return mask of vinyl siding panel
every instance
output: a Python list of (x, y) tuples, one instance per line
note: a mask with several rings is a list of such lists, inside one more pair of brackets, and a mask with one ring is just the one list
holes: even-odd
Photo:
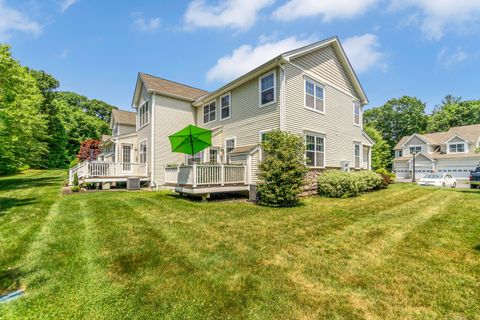
[(456, 137), (452, 139), (449, 141), (449, 145), (451, 143), (465, 143), (465, 140), (462, 139), (458, 137)]
[(277, 128), (279, 128), (279, 73), (277, 67), (276, 72), (276, 102), (270, 105), (263, 107), (259, 107), (259, 78), (255, 78), (236, 88), (231, 91), (231, 118), (224, 120), (220, 120), (220, 99), (216, 99), (216, 106), (217, 110), (216, 121), (206, 124), (203, 123), (203, 106), (197, 107), (197, 125), (203, 127), (211, 129), (219, 126), (223, 126), (222, 147), (224, 147), (224, 140), (236, 136), (236, 146), (242, 146), (255, 144), (259, 143), (259, 131)]
[(251, 182), (252, 184), (256, 184), (259, 181), (258, 176), (259, 170), (260, 156), (260, 152), (258, 149), (256, 152), (251, 155), (251, 169), (250, 167)]
[(164, 167), (168, 164), (179, 164), (185, 162), (185, 155), (171, 152), (170, 142), (169, 141), (168, 136), (182, 129), (186, 126), (195, 123), (193, 108), (190, 103), (183, 101), (158, 95), (155, 95), (155, 130), (154, 135), (155, 169), (154, 179), (157, 184), (162, 185), (165, 183)]
[(419, 138), (415, 136), (415, 137), (410, 138), (405, 145), (405, 146), (409, 146), (413, 145), (416, 146), (421, 145), (422, 147), (422, 152), (425, 145), (426, 145), (424, 141)]
[(333, 49), (329, 46), (320, 50), (304, 55), (292, 60), (293, 63), (310, 72), (314, 75), (331, 83), (335, 86), (349, 93), (353, 96), (356, 96), (355, 91)]
[[(144, 86), (139, 97), (138, 106), (142, 105), (145, 101), (149, 101), (149, 123), (143, 127), (138, 130), (138, 139), (137, 144), (135, 147), (137, 156), (139, 153), (139, 143), (145, 139), (147, 143), (147, 160), (148, 172), (149, 176), (152, 168), (151, 163), (151, 154), (152, 150), (151, 141), (151, 137), (152, 107), (153, 103), (152, 102), (152, 94), (149, 94), (146, 90)], [(138, 123), (138, 113), (137, 115), (137, 125)], [(139, 161), (139, 156), (138, 159)]]
[(311, 79), (325, 86), (325, 115), (305, 108), (304, 105), (304, 81), (306, 74), (301, 70), (290, 64), (285, 64), (285, 70), (286, 83), (285, 86), (285, 128), (287, 132), (298, 134), (303, 136), (306, 131), (323, 134), (325, 135), (326, 163), (326, 167), (332, 167), (339, 168), (342, 161), (350, 161), (351, 165), (353, 164), (353, 155), (354, 141), (363, 142), (367, 139), (363, 137), (361, 127), (353, 124), (354, 119), (353, 112), (353, 98), (339, 90), (335, 88), (323, 83), (317, 79)]
[(123, 124), (119, 124), (119, 134), (122, 135), (133, 133), (137, 132), (136, 131), (136, 127), (135, 126), (131, 126)]

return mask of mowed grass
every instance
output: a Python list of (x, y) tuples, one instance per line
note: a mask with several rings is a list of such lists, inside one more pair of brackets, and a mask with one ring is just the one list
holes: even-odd
[(393, 185), (389, 189), (349, 199), (306, 198), (297, 208), (271, 209), (237, 201), (204, 203), (186, 200), (165, 192), (103, 192), (61, 195), (60, 186), (67, 173), (63, 171), (30, 171), (24, 174), (0, 178), (0, 293), (20, 288), (26, 289), (26, 296), (0, 306), (0, 318), (11, 319), (317, 319), (478, 319), (480, 314), (480, 193), (468, 190), (453, 190), (422, 188), (406, 184)]

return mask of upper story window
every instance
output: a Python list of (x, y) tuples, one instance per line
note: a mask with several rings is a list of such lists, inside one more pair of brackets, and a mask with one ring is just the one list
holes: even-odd
[(230, 118), (231, 114), (231, 94), (229, 93), (220, 98), (221, 109), (220, 110), (221, 116), (221, 120), (227, 119)]
[(397, 150), (397, 157), (402, 157), (403, 155), (403, 151), (401, 150)]
[(216, 120), (216, 105), (215, 101), (214, 101), (209, 104), (205, 105), (203, 108), (203, 123), (206, 124), (212, 122)]
[(308, 79), (305, 79), (305, 107), (309, 109), (315, 110), (323, 113), (325, 111), (324, 104), (324, 87)]
[(305, 138), (306, 140), (306, 154), (307, 166), (316, 167), (325, 167), (325, 141), (324, 137), (316, 135), (310, 134), (306, 134)]
[(275, 73), (274, 71), (260, 78), (260, 85), (259, 83), (260, 89), (260, 107), (270, 104), (275, 102), (275, 90), (276, 82), (275, 77)]
[(116, 136), (120, 134), (119, 125), (118, 123), (115, 123), (113, 129), (113, 135)]
[(464, 153), (465, 151), (465, 144), (463, 143), (452, 143), (454, 144), (449, 144), (449, 153)]
[(148, 101), (146, 101), (139, 107), (138, 112), (139, 122), (139, 126), (140, 128), (148, 124), (149, 120), (149, 105)]
[(418, 153), (422, 152), (422, 147), (420, 146), (413, 146), (409, 148), (410, 155), (411, 154)]
[(146, 141), (144, 141), (140, 143), (139, 150), (139, 162), (142, 163), (146, 163), (147, 161), (147, 145)]
[(354, 102), (354, 124), (356, 125), (360, 125), (361, 117), (361, 104), (357, 102)]

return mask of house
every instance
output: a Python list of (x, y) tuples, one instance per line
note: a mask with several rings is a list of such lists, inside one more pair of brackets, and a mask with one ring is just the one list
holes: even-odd
[[(250, 186), (256, 184), (261, 151), (259, 145), (269, 131), (277, 129), (303, 136), (306, 142), (306, 161), (311, 170), (319, 172), (327, 168), (350, 170), (370, 169), (372, 140), (363, 131), (362, 117), (363, 107), (368, 101), (364, 91), (338, 39), (335, 37), (281, 54), (225, 85), (211, 92), (139, 72), (136, 82), (132, 103), (135, 114), (115, 110), (112, 116), (112, 131), (111, 144), (103, 144), (113, 155), (113, 162), (143, 166), (145, 172), (135, 171), (141, 178), (149, 180), (152, 187), (159, 188), (175, 186), (182, 192), (205, 193), (215, 187), (220, 191), (248, 190)], [(168, 136), (190, 124), (213, 130), (212, 146), (193, 157), (171, 152)]]
[(393, 163), (393, 168), (398, 178), (411, 178), (413, 174), (413, 155), (416, 154), (415, 161), (415, 174), (416, 178), (421, 178), (424, 174), (432, 172), (447, 173), (458, 179), (469, 179), (470, 171), (475, 169), (480, 162), (480, 153), (474, 151), (480, 147), (480, 124), (466, 126), (454, 127), (445, 132), (439, 132), (427, 134), (415, 134), (403, 137), (394, 148), (395, 156)]

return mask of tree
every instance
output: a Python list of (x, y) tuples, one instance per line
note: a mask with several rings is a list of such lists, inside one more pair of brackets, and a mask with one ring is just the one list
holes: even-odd
[(9, 47), (4, 45), (0, 45), (0, 174), (6, 172), (15, 170), (26, 165), (33, 166), (40, 166), (47, 151), (46, 137), (46, 117), (41, 111), (41, 106), (43, 102), (43, 97), (35, 79), (20, 63), (12, 58)]
[(442, 101), (441, 105), (436, 106), (428, 120), (427, 132), (435, 132), (446, 131), (451, 127), (468, 125), (480, 123), (480, 100), (462, 101), (460, 97), (454, 97), (451, 95), (447, 95)]
[(98, 140), (93, 139), (89, 139), (81, 143), (80, 150), (77, 156), (78, 160), (81, 161), (85, 161), (96, 160), (99, 153), (101, 152), (99, 147), (101, 142)]
[(266, 141), (262, 143), (262, 153), (264, 158), (259, 167), (259, 178), (261, 182), (258, 185), (259, 199), (259, 204), (268, 206), (279, 207), (288, 207), (297, 205), (299, 195), (305, 182), (305, 178), (307, 171), (304, 161), (305, 147), (303, 139), (299, 136), (290, 134), (277, 130), (268, 133)]
[(380, 132), (383, 138), (392, 150), (395, 144), (404, 136), (410, 135), (414, 133), (423, 133), (427, 127), (427, 117), (425, 113), (425, 103), (414, 97), (404, 96), (397, 99), (392, 99), (388, 101), (382, 106), (365, 111), (364, 116), (365, 124), (374, 128)]
[(374, 128), (370, 126), (365, 126), (364, 129), (368, 136), (372, 138), (375, 142), (372, 148), (372, 156), (371, 154), (372, 168), (373, 170), (384, 169), (389, 168), (391, 161), (391, 149), (390, 147), (383, 138), (379, 131)]

